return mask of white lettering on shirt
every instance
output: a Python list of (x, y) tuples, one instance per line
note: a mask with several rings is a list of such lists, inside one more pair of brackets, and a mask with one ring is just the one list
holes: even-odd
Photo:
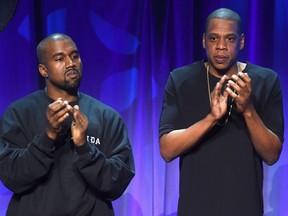
[(102, 144), (100, 143), (100, 139), (98, 137), (96, 138), (97, 137), (87, 135), (87, 142), (97, 145), (98, 145)]

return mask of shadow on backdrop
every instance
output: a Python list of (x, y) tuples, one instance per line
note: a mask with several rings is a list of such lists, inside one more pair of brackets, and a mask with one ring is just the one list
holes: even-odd
[[(285, 191), (287, 189), (288, 175), (288, 164), (283, 164), (285, 165), (280, 166), (275, 172), (272, 179), (271, 192), (270, 190), (268, 201), (270, 205), (271, 208), (272, 209), (263, 216), (272, 216), (287, 215), (288, 211), (288, 207), (287, 203), (288, 195)], [(281, 204), (278, 203), (283, 203)]]

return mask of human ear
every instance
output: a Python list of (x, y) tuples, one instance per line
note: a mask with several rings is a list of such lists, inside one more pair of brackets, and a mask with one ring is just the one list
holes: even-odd
[(241, 34), (240, 43), (240, 49), (241, 51), (244, 47), (245, 42), (245, 38), (244, 33)]
[(205, 36), (206, 37), (205, 33), (203, 33), (202, 40), (202, 46), (205, 50), (206, 46), (205, 44), (206, 42)]
[(42, 77), (43, 76), (44, 78), (48, 78), (48, 75), (46, 66), (43, 64), (39, 64), (38, 66), (38, 70)]

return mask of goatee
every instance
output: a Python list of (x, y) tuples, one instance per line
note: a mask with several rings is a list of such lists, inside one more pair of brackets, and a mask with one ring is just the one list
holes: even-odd
[(64, 82), (64, 88), (68, 93), (69, 91), (69, 94), (73, 95), (77, 94), (78, 90), (79, 86), (80, 88), (80, 83), (81, 79), (79, 77), (79, 79), (68, 82), (66, 79)]

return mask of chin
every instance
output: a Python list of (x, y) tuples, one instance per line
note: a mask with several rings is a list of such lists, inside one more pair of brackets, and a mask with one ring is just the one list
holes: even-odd
[(229, 67), (229, 63), (216, 63), (216, 65), (215, 63), (216, 69), (221, 70), (227, 70)]
[(65, 90), (71, 94), (74, 94), (78, 92), (78, 88), (81, 86), (78, 84), (76, 85), (70, 85), (65, 87)]
[(66, 82), (65, 85), (65, 89), (70, 90), (77, 90), (78, 89), (80, 85), (80, 81), (81, 81), (79, 78), (78, 80), (74, 80), (70, 82)]

